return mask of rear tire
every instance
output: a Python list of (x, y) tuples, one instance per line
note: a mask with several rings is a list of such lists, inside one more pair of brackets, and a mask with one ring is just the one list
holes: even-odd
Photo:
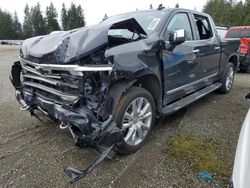
[(225, 71), (222, 77), (221, 78), (220, 83), (221, 81), (222, 85), (222, 86), (217, 90), (221, 93), (225, 94), (229, 92), (232, 88), (234, 80), (235, 72), (235, 68), (233, 63), (229, 62), (226, 66)]
[(155, 121), (155, 105), (154, 100), (152, 96), (148, 91), (143, 88), (137, 87), (132, 86), (127, 92), (123, 94), (118, 104), (114, 114), (114, 117), (118, 127), (122, 129), (123, 133), (123, 139), (121, 143), (117, 144), (119, 153), (126, 154), (130, 154), (136, 151), (143, 146), (151, 131)]

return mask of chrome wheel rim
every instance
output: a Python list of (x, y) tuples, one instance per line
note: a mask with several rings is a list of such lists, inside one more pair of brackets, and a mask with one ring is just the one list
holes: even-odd
[(234, 70), (232, 66), (231, 68), (230, 66), (229, 71), (227, 75), (226, 84), (226, 89), (229, 90), (230, 90), (233, 84), (234, 76)]
[(124, 114), (122, 125), (122, 130), (124, 133), (124, 141), (129, 145), (130, 145), (134, 146), (139, 144), (144, 140), (148, 133), (149, 132), (152, 121), (152, 107), (149, 101), (144, 97), (138, 97), (131, 102), (127, 108)]

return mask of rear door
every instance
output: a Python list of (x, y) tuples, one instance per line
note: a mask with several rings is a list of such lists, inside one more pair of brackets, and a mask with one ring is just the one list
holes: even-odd
[[(190, 20), (190, 14), (187, 12), (175, 12), (170, 18), (168, 22), (166, 23), (164, 32), (163, 33), (163, 37), (165, 41), (165, 49), (163, 49), (162, 54), (164, 70), (165, 96), (165, 103), (166, 103), (184, 95), (182, 91), (186, 89), (188, 85), (196, 80), (198, 75), (199, 68), (199, 64), (197, 44), (194, 41), (194, 36), (193, 31)], [(174, 46), (170, 45), (168, 40), (170, 32), (180, 29), (184, 29), (186, 34), (186, 41), (180, 45)]]
[(193, 17), (196, 29), (195, 29), (197, 36), (196, 44), (198, 49), (200, 65), (198, 78), (201, 79), (207, 77), (211, 77), (216, 76), (219, 70), (221, 54), (220, 42), (218, 37), (215, 32), (214, 27), (211, 20), (207, 17), (203, 15), (193, 14)]

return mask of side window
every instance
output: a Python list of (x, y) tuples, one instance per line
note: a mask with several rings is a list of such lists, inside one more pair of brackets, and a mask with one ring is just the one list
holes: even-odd
[(132, 32), (127, 29), (111, 29), (108, 31), (108, 35), (111, 36), (129, 39), (133, 39), (135, 40), (139, 37), (137, 33)]
[(164, 34), (164, 39), (167, 40), (169, 39), (169, 34), (173, 31), (180, 29), (184, 29), (185, 30), (186, 38), (184, 38), (188, 41), (193, 40), (193, 36), (191, 27), (189, 19), (187, 14), (185, 13), (178, 13), (174, 15), (170, 21)]
[(211, 26), (208, 18), (206, 17), (205, 17), (198, 15), (194, 15), (195, 20), (197, 28), (199, 35), (200, 40), (205, 40), (213, 37), (213, 34)]

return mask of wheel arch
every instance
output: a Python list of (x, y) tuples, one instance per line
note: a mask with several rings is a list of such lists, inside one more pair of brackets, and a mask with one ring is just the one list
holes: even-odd
[(230, 62), (234, 64), (234, 67), (237, 72), (239, 65), (238, 61), (239, 63), (238, 58), (239, 57), (235, 54), (234, 54), (231, 56), (230, 57), (228, 60), (228, 64)]
[(112, 99), (113, 100), (112, 105), (112, 113), (115, 111), (116, 107), (118, 104), (121, 97), (130, 87), (134, 86), (141, 87), (149, 91), (153, 98), (156, 106), (156, 110), (157, 112), (161, 112), (162, 106), (162, 91), (161, 87), (160, 82), (157, 76), (153, 74), (145, 74), (131, 80), (122, 80), (118, 81), (111, 86), (109, 90), (109, 95)]
[(154, 100), (156, 107), (157, 112), (161, 112), (162, 104), (162, 91), (161, 87), (160, 82), (157, 76), (153, 74), (145, 74), (147, 75), (143, 75), (138, 78), (137, 79), (137, 80), (132, 86), (142, 87), (143, 88), (150, 92)]

